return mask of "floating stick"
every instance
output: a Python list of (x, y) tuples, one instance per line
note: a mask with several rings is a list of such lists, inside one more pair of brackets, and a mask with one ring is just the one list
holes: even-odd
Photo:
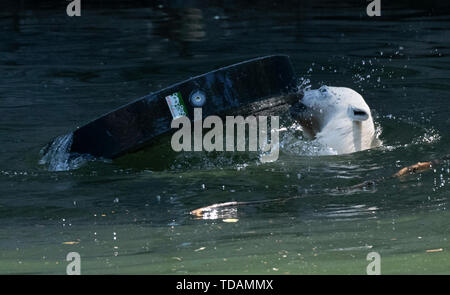
[[(405, 176), (412, 174), (424, 172), (440, 164), (445, 160), (450, 160), (450, 155), (443, 156), (443, 158), (426, 162), (419, 162), (413, 165), (402, 168), (390, 177), (381, 177), (376, 179), (364, 181), (362, 183), (351, 186), (340, 188), (336, 189), (340, 191), (350, 190), (361, 189), (374, 186), (379, 183), (387, 179), (393, 178), (397, 178)], [(252, 205), (256, 205), (270, 203), (276, 203), (285, 202), (289, 200), (301, 198), (303, 196), (292, 196), (294, 197), (281, 198), (255, 201), (239, 202), (236, 201), (232, 202), (218, 203), (190, 211), (190, 214), (198, 217), (202, 217), (204, 213), (214, 211), (212, 210), (221, 209), (227, 207), (234, 207)]]

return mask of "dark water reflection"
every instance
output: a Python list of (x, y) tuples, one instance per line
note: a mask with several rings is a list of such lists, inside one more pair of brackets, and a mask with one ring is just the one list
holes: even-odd
[[(9, 6), (0, 13), (0, 235), (1, 273), (65, 273), (65, 254), (71, 251), (81, 252), (85, 273), (365, 273), (367, 252), (376, 251), (383, 256), (383, 273), (448, 273), (448, 198), (449, 164), (445, 163), (432, 171), (399, 180), (389, 180), (367, 191), (335, 193), (334, 188), (358, 183), (364, 180), (389, 175), (404, 166), (448, 154), (450, 120), (448, 116), (449, 106), (450, 23), (445, 9), (432, 9), (433, 5), (386, 8), (380, 18), (367, 18), (364, 5), (344, 1), (333, 9), (328, 2), (280, 2), (254, 6), (241, 2), (228, 1), (207, 5), (158, 2), (138, 9), (122, 4), (104, 5), (100, 1), (87, 4), (80, 18), (67, 18), (64, 8), (48, 4), (48, 8)], [(110, 162), (90, 162), (77, 170), (51, 173), (38, 164), (40, 149), (51, 139), (122, 104), (183, 79), (229, 64), (258, 56), (276, 53), (290, 54), (299, 77), (317, 87), (323, 84), (350, 87), (360, 92), (373, 110), (384, 146), (378, 149), (342, 156), (308, 156), (290, 144), (275, 163), (260, 166), (253, 155), (172, 155), (163, 145)], [(186, 214), (189, 210), (217, 202), (259, 200), (281, 197), (300, 197), (277, 205), (248, 206), (227, 212), (228, 223), (220, 219), (198, 220)], [(441, 248), (441, 252), (429, 253), (425, 250)]]

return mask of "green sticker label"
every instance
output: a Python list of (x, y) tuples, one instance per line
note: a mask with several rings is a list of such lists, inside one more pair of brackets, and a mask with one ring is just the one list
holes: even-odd
[(168, 105), (173, 118), (174, 119), (175, 119), (182, 116), (187, 116), (187, 109), (185, 105), (180, 92), (177, 92), (165, 97), (166, 101)]

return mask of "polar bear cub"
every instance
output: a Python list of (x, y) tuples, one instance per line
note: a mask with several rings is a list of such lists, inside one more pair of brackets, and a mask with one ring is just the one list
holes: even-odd
[(325, 146), (332, 149), (338, 154), (346, 154), (368, 149), (374, 147), (378, 146), (382, 143), (377, 138), (371, 112), (369, 107), (361, 95), (350, 88), (323, 86), (315, 90), (306, 90), (302, 99), (297, 103), (291, 107), (291, 113), (296, 120), (300, 123), (305, 134)]

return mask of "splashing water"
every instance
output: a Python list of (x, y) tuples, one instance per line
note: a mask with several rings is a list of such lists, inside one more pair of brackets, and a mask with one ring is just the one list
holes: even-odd
[(280, 138), (280, 149), (283, 153), (302, 156), (314, 156), (331, 155), (335, 155), (339, 154), (336, 151), (329, 147), (321, 145), (319, 142), (312, 140), (305, 139), (303, 136), (303, 130), (299, 123), (294, 123), (286, 128), (285, 132), (281, 133)]
[(302, 93), (306, 91), (311, 88), (311, 83), (310, 79), (304, 78), (303, 77), (299, 79), (299, 82), (296, 88), (297, 88), (297, 93)]
[(45, 147), (41, 150), (42, 157), (39, 161), (39, 164), (48, 166), (48, 171), (66, 171), (79, 168), (83, 164), (89, 160), (92, 157), (88, 155), (71, 154), (69, 151), (72, 144), (73, 138), (73, 133), (68, 133), (68, 134), (57, 137), (49, 146)]

